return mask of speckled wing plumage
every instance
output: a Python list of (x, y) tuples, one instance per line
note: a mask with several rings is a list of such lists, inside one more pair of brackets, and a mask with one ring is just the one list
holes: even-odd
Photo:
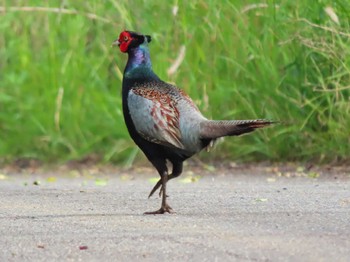
[(187, 111), (199, 111), (192, 101), (184, 92), (173, 86), (160, 81), (153, 81), (130, 89), (128, 96), (128, 106), (131, 117), (137, 131), (143, 138), (151, 142), (181, 149), (186, 149), (186, 142), (185, 144), (180, 124), (180, 111), (184, 112), (184, 102), (188, 106)]

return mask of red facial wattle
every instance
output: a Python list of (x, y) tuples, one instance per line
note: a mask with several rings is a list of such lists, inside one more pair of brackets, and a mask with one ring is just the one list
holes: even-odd
[(119, 43), (119, 47), (122, 53), (123, 51), (124, 53), (128, 51), (129, 44), (131, 43), (132, 39), (132, 38), (129, 32), (125, 31), (121, 33), (118, 40), (120, 44)]

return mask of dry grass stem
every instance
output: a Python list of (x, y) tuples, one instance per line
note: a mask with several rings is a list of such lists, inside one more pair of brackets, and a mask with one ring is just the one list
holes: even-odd
[[(255, 9), (267, 8), (270, 6), (267, 4), (261, 3), (259, 4), (252, 4), (248, 5), (243, 8), (242, 7), (241, 13), (245, 13)], [(273, 7), (278, 8), (279, 8), (279, 5), (276, 5)]]
[(186, 48), (183, 44), (180, 48), (178, 55), (176, 59), (167, 72), (168, 76), (175, 74), (179, 66), (180, 66), (184, 59), (186, 51)]
[(115, 24), (114, 22), (110, 20), (97, 15), (92, 13), (79, 12), (79, 11), (61, 8), (38, 7), (25, 6), (21, 7), (14, 6), (10, 7), (2, 7), (4, 6), (0, 7), (0, 12), (40, 12), (55, 13), (64, 14), (77, 15), (81, 15), (86, 17), (92, 20), (97, 20), (105, 23), (112, 24), (116, 25)]
[(58, 93), (56, 99), (56, 108), (54, 118), (55, 123), (55, 127), (57, 131), (60, 131), (60, 115), (62, 104), (63, 99), (64, 91), (63, 87), (60, 87), (58, 91)]
[(323, 26), (313, 23), (307, 19), (305, 18), (300, 18), (302, 19), (298, 19), (297, 21), (306, 23), (311, 26), (317, 28), (322, 29), (322, 30), (337, 34), (348, 37), (350, 37), (350, 34), (348, 33), (343, 32), (335, 29), (335, 28)]

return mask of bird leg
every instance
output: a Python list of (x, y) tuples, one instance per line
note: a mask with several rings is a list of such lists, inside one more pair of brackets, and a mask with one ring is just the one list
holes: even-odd
[[(149, 198), (153, 195), (156, 190), (161, 186), (162, 182), (162, 178), (161, 177), (151, 191), (148, 197)], [(162, 188), (159, 193), (159, 196), (161, 196)]]
[[(167, 173), (163, 173), (159, 182), (161, 181), (162, 191), (162, 200), (161, 207), (159, 210), (150, 212), (143, 213), (148, 215), (151, 214), (164, 214), (165, 212), (169, 213), (173, 213), (173, 209), (167, 204), (166, 197), (167, 199), (166, 192), (166, 184), (168, 180), (168, 176)], [(160, 185), (154, 190), (155, 191)], [(157, 183), (155, 187), (156, 187), (158, 183)]]
[[(163, 193), (162, 178), (159, 179), (159, 180), (153, 188), (150, 193), (148, 197), (149, 198), (157, 191), (159, 187), (161, 187), (159, 193), (159, 197), (161, 197), (164, 192)], [(176, 177), (172, 175), (174, 174), (172, 174), (168, 176), (167, 181), (172, 180), (170, 179), (174, 178)], [(165, 196), (168, 197), (168, 195)]]
[[(173, 162), (173, 169), (171, 174), (167, 177), (167, 181), (168, 181), (179, 176), (182, 172), (182, 162), (178, 163), (179, 162), (175, 162), (174, 164)], [(156, 184), (151, 191), (148, 197), (149, 199), (159, 187), (162, 186), (162, 177)], [(159, 196), (161, 197), (164, 192), (163, 191), (163, 187), (160, 188)], [(165, 196), (168, 197), (168, 195)]]
[[(163, 193), (162, 178), (161, 178), (156, 184), (151, 191), (148, 197), (149, 198), (153, 195), (156, 190), (157, 192), (157, 190), (160, 186), (159, 197), (161, 197)], [(174, 178), (170, 176), (172, 175), (168, 176), (168, 181), (172, 178)], [(165, 196), (168, 197), (168, 195)]]

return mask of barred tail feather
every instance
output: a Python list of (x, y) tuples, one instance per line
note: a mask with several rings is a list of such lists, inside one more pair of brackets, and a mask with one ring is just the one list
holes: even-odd
[(200, 137), (204, 139), (214, 139), (225, 136), (238, 136), (247, 133), (251, 132), (258, 128), (262, 128), (270, 125), (276, 123), (276, 122), (268, 120), (259, 119), (257, 120), (210, 120), (202, 122), (200, 126)]

